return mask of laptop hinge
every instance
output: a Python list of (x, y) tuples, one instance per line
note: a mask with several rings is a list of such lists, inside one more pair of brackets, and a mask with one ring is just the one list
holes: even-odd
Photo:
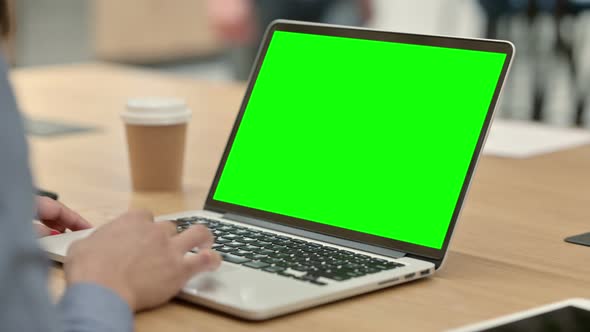
[(394, 258), (400, 258), (406, 256), (403, 252), (381, 247), (353, 241), (319, 233), (288, 226), (278, 224), (254, 218), (239, 215), (230, 213), (225, 213), (223, 218), (248, 224), (254, 226), (265, 228), (276, 231), (303, 237), (319, 241), (341, 246)]

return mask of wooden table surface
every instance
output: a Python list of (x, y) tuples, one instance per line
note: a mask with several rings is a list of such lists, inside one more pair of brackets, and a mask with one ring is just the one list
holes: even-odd
[[(365, 331), (438, 331), (572, 297), (590, 297), (590, 248), (565, 243), (562, 238), (590, 230), (590, 145), (524, 160), (485, 157), (481, 160), (445, 265), (433, 277), (259, 323), (246, 322), (205, 308), (177, 301), (136, 316), (136, 331)], [(79, 64), (77, 65), (14, 70), (12, 78), (21, 107), (26, 114), (34, 118), (56, 120), (97, 127), (96, 131), (80, 135), (30, 139), (33, 170), (39, 186), (60, 192), (61, 200), (99, 226), (130, 207), (148, 208), (159, 214), (202, 208), (207, 192), (246, 87), (238, 84), (198, 81), (106, 64)], [(185, 97), (194, 113), (189, 132), (184, 192), (179, 193), (135, 193), (131, 191), (123, 127), (119, 117), (128, 97), (149, 95)], [(51, 270), (50, 287), (56, 297), (64, 291), (63, 271), (57, 266)]]

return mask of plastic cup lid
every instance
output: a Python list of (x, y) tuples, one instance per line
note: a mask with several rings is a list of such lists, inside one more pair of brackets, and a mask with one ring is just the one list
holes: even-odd
[(174, 98), (147, 97), (129, 99), (126, 106), (126, 110), (121, 115), (124, 122), (128, 124), (145, 125), (172, 125), (189, 122), (192, 112), (187, 106), (185, 100)]

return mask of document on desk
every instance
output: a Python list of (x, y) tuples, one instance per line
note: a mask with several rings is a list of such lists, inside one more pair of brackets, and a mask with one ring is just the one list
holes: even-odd
[(97, 128), (88, 126), (84, 126), (76, 124), (52, 120), (35, 119), (27, 118), (25, 120), (25, 125), (26, 131), (29, 136), (42, 137), (57, 137), (67, 135), (96, 131)]
[(494, 120), (483, 151), (484, 155), (512, 158), (526, 158), (567, 149), (583, 145), (590, 143), (590, 130), (553, 127), (554, 126), (521, 121), (499, 120)]

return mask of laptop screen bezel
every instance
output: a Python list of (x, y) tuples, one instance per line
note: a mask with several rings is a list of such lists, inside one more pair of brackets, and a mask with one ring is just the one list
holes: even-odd
[[(463, 204), (492, 119), (494, 110), (514, 52), (513, 44), (503, 41), (410, 34), (373, 30), (361, 28), (347, 27), (282, 20), (276, 20), (268, 27), (259, 50), (240, 109), (230, 135), (205, 203), (205, 209), (223, 213), (232, 213), (304, 230), (402, 252), (440, 263), (445, 255)], [(272, 37), (276, 30), (331, 36), (336, 36), (380, 41), (404, 43), (493, 52), (506, 54), (506, 59), (499, 78), (473, 155), (441, 249), (433, 248), (337, 227), (324, 224), (215, 200), (213, 197), (247, 105)], [(388, 214), (388, 207), (376, 206), (361, 207), (360, 214), (363, 209), (382, 210), (385, 218)]]

